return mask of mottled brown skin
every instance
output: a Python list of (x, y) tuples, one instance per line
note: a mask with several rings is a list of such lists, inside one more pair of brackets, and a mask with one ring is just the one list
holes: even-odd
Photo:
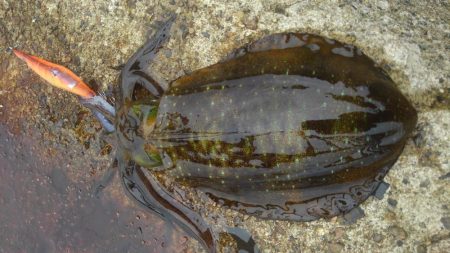
[[(396, 161), (417, 121), (416, 111), (395, 86), (392, 80), (370, 59), (354, 47), (315, 35), (287, 33), (271, 35), (237, 50), (225, 61), (196, 71), (172, 82), (169, 89), (159, 94), (147, 89), (144, 81), (122, 82), (123, 104), (119, 114), (119, 138), (124, 151), (124, 159), (135, 160), (134, 168), (149, 165), (146, 171), (147, 179), (158, 185), (157, 176), (162, 175), (170, 177), (180, 184), (206, 192), (215, 201), (224, 206), (263, 218), (305, 221), (347, 213), (372, 194), (388, 170)], [(152, 107), (157, 119), (145, 116)], [(170, 196), (164, 199), (171, 201), (170, 192), (159, 184), (159, 188)], [(141, 158), (147, 154), (147, 160)]]

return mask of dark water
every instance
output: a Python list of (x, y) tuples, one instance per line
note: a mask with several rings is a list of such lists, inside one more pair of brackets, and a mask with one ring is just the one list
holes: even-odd
[[(128, 201), (122, 186), (116, 177), (111, 185), (98, 195), (94, 194), (93, 186), (100, 175), (89, 175), (89, 168), (78, 168), (78, 163), (64, 158), (75, 150), (55, 150), (49, 146), (42, 144), (42, 140), (32, 136), (23, 136), (14, 134), (9, 131), (7, 125), (0, 123), (0, 252), (139, 252), (176, 252), (187, 251), (187, 238), (183, 233), (173, 229), (156, 216), (149, 214), (133, 203)], [(86, 156), (79, 159), (90, 159)]]

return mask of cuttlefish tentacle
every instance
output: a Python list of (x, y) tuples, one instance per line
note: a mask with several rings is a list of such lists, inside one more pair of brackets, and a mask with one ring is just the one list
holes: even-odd
[(43, 59), (26, 53), (17, 49), (13, 49), (14, 54), (19, 58), (27, 63), (28, 66), (36, 73), (50, 84), (56, 87), (70, 92), (79, 96), (81, 104), (89, 108), (93, 114), (100, 122), (107, 132), (113, 132), (115, 129), (113, 122), (113, 118), (115, 115), (115, 108), (107, 102), (104, 98), (98, 95), (79, 77), (66, 67), (47, 61)]

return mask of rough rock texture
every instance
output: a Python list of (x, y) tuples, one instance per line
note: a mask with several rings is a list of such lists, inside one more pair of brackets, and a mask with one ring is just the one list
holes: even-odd
[[(249, 230), (262, 252), (447, 252), (450, 246), (450, 131), (450, 4), (446, 1), (266, 1), (260, 0), (224, 1), (219, 0), (179, 1), (100, 0), (94, 1), (13, 1), (1, 0), (0, 5), (0, 196), (1, 213), (0, 252), (33, 252), (41, 250), (48, 252), (78, 251), (111, 252), (158, 252), (175, 248), (179, 251), (197, 251), (199, 245), (191, 239), (186, 243), (183, 232), (167, 232), (172, 239), (164, 239), (155, 226), (165, 227), (157, 217), (144, 211), (128, 199), (117, 179), (97, 197), (91, 195), (95, 183), (110, 165), (113, 155), (93, 117), (78, 104), (75, 97), (47, 86), (10, 53), (10, 47), (16, 47), (69, 67), (97, 89), (109, 95), (119, 72), (112, 68), (121, 65), (143, 43), (148, 35), (172, 12), (178, 15), (171, 40), (154, 65), (154, 71), (169, 81), (185, 73), (217, 62), (233, 49), (268, 34), (286, 31), (295, 31), (315, 33), (356, 45), (385, 69), (419, 111), (419, 123), (414, 137), (407, 145), (403, 154), (385, 179), (391, 186), (383, 200), (370, 199), (362, 205), (366, 216), (353, 225), (345, 225), (340, 219), (324, 220), (307, 223), (265, 221), (226, 211), (217, 223), (237, 224)], [(104, 219), (92, 218), (95, 212)]]

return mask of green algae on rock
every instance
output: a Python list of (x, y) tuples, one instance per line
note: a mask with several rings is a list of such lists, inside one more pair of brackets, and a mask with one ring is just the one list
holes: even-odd
[(270, 35), (236, 50), (223, 62), (195, 71), (172, 82), (166, 90), (144, 71), (169, 36), (169, 23), (154, 39), (150, 41), (129, 60), (121, 74), (121, 95), (116, 126), (120, 147), (119, 158), (123, 179), (130, 193), (142, 203), (168, 219), (173, 219), (207, 246), (211, 251), (215, 250), (215, 236), (201, 216), (179, 201), (173, 192), (160, 181), (160, 176), (170, 177), (178, 184), (200, 190), (221, 205), (259, 218), (307, 221), (348, 213), (371, 195), (400, 154), (417, 121), (416, 111), (398, 90), (388, 75), (356, 47), (316, 35), (301, 33), (286, 33)]

